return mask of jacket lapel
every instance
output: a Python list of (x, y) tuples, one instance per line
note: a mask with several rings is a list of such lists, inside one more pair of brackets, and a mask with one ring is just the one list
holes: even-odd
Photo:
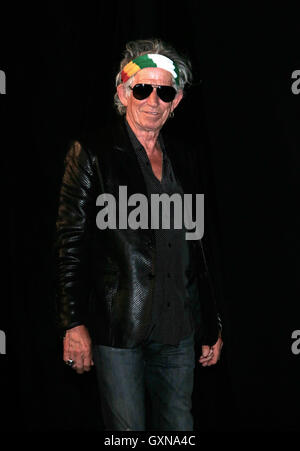
[(113, 156), (117, 178), (119, 185), (123, 184), (127, 186), (128, 196), (136, 193), (140, 193), (147, 196), (147, 189), (137, 157), (130, 140), (124, 121), (120, 121), (115, 128), (115, 134), (114, 132), (112, 147), (114, 155)]
[(126, 129), (126, 127), (123, 119), (119, 118), (114, 124), (99, 130), (95, 133), (91, 133), (85, 137), (84, 141), (87, 146), (93, 150), (97, 157), (104, 184), (103, 188), (105, 192), (118, 196), (119, 186), (126, 186), (128, 197), (133, 194), (140, 193), (147, 196), (147, 188), (135, 153)]

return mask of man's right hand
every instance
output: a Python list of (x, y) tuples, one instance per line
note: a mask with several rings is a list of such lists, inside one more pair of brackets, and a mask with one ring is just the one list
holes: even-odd
[(89, 371), (94, 364), (92, 357), (92, 352), (91, 339), (89, 333), (87, 329), (84, 325), (80, 325), (68, 330), (67, 330), (64, 338), (63, 357), (64, 361), (73, 360), (74, 362), (72, 368), (79, 374)]

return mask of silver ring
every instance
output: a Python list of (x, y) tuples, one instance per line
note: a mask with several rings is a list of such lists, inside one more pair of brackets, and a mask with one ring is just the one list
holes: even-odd
[(66, 361), (65, 362), (66, 364), (71, 367), (73, 366), (75, 362), (73, 361), (75, 360), (69, 359)]

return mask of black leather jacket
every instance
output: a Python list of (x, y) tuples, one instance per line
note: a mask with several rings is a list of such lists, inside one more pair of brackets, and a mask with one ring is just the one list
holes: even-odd
[[(96, 225), (96, 216), (99, 210), (96, 204), (96, 197), (103, 192), (113, 194), (117, 200), (120, 185), (126, 185), (128, 196), (135, 193), (147, 194), (146, 187), (136, 156), (123, 121), (83, 141), (74, 141), (70, 147), (65, 160), (65, 170), (60, 193), (57, 223), (56, 249), (57, 259), (57, 302), (59, 323), (62, 328), (68, 329), (83, 323), (87, 326), (94, 342), (117, 347), (133, 347), (139, 344), (145, 337), (151, 317), (151, 309), (153, 286), (155, 275), (155, 247), (153, 230), (110, 229), (99, 230)], [(196, 336), (202, 344), (214, 344), (217, 340), (220, 324), (215, 298), (210, 281), (203, 251), (207, 254), (204, 234), (202, 241), (189, 241), (193, 271), (191, 271), (190, 278), (197, 277), (199, 284), (200, 298), (191, 304), (196, 330)], [(178, 142), (171, 144), (164, 137), (167, 151), (176, 175), (186, 193), (202, 193), (199, 183), (199, 174), (190, 154)], [(197, 330), (202, 333), (197, 337)]]

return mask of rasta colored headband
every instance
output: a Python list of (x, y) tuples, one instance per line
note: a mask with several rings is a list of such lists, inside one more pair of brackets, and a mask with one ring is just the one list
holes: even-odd
[(159, 54), (146, 54), (137, 57), (128, 63), (123, 69), (121, 73), (121, 79), (123, 83), (124, 83), (132, 76), (140, 70), (149, 67), (155, 67), (163, 69), (171, 73), (177, 85), (179, 84), (179, 73), (178, 68), (174, 62), (166, 56)]

